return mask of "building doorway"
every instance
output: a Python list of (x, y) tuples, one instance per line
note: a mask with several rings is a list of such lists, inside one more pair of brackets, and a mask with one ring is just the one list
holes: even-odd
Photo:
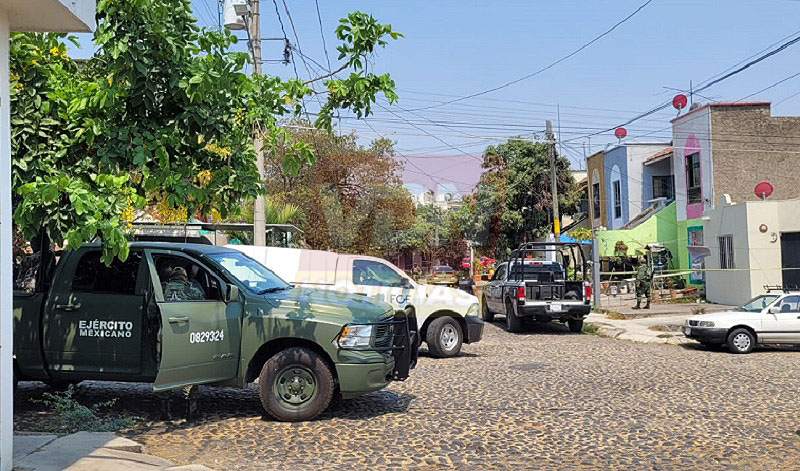
[(800, 288), (800, 232), (781, 233), (782, 280), (784, 287)]

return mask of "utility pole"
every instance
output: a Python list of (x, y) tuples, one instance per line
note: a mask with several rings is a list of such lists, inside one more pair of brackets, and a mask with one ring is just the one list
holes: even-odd
[[(252, 55), (253, 61), (253, 75), (260, 75), (262, 71), (262, 62), (260, 24), (260, 5), (259, 0), (222, 0), (223, 6), (225, 28), (229, 30), (242, 30), (247, 29), (248, 43), (248, 48)], [(254, 235), (253, 240), (255, 246), (266, 246), (265, 199), (263, 195), (258, 195), (254, 201), (253, 229)], [(256, 161), (260, 184), (263, 185), (265, 178), (265, 164), (263, 150), (263, 142), (259, 130), (255, 130), (254, 141), (254, 147), (257, 157)]]
[[(253, 57), (253, 75), (261, 75), (262, 69), (261, 39), (260, 30), (260, 0), (250, 0), (250, 14), (249, 31), (248, 36)], [(254, 233), (253, 243), (257, 246), (266, 246), (265, 196), (262, 193), (256, 196), (254, 204), (254, 223), (253, 227)], [(263, 147), (263, 140), (258, 129), (254, 141), (254, 146), (257, 157), (257, 168), (259, 175), (259, 182), (263, 186), (265, 178), (265, 163)]]
[(553, 201), (553, 221), (555, 242), (560, 242), (560, 219), (558, 202), (557, 183), (557, 175), (555, 157), (555, 139), (553, 133), (551, 120), (546, 120), (546, 137), (549, 157), (551, 170), (551, 193)]

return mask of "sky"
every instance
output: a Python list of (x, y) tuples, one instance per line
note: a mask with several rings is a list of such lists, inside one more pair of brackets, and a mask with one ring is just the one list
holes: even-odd
[[(343, 112), (338, 124), (341, 132), (355, 132), (364, 145), (374, 138), (387, 137), (396, 142), (397, 158), (404, 164), (403, 182), (431, 188), (450, 183), (463, 192), (470, 192), (480, 173), (480, 157), (488, 145), (497, 145), (512, 136), (542, 139), (546, 120), (552, 120), (560, 153), (568, 158), (576, 169), (585, 167), (584, 156), (618, 142), (612, 132), (586, 136), (620, 124), (671, 99), (677, 92), (666, 87), (688, 90), (691, 81), (694, 88), (759, 53), (799, 35), (800, 0), (727, 0), (723, 1), (653, 0), (612, 32), (552, 68), (520, 82), (480, 96), (429, 109), (420, 109), (499, 86), (533, 73), (578, 49), (645, 4), (648, 0), (522, 1), (409, 0), (399, 1), (357, 0), (318, 0), (319, 16), (314, 0), (261, 0), (262, 37), (287, 37), (308, 59), (296, 55), (294, 64), (264, 63), (264, 72), (286, 78), (320, 76), (328, 66), (338, 67), (334, 30), (339, 18), (359, 9), (406, 36), (377, 52), (372, 68), (377, 73), (390, 73), (396, 83), (399, 100), (394, 106), (381, 100), (366, 122)], [(703, 92), (695, 101), (765, 100), (773, 102), (772, 114), (779, 116), (800, 116), (800, 75), (796, 76), (800, 62), (800, 42)], [(628, 140), (670, 142), (669, 120), (678, 113), (671, 107), (627, 126)], [(191, 0), (201, 26), (218, 27), (217, 0)], [(263, 59), (274, 62), (282, 58), (283, 44), (278, 41), (263, 41)], [(83, 37), (84, 48), (76, 56), (91, 54), (90, 38)], [(310, 100), (306, 108), (312, 114), (320, 105)]]

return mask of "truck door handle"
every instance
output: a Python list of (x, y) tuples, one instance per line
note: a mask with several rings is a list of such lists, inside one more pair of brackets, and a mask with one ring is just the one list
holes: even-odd
[(56, 309), (65, 311), (70, 312), (75, 310), (80, 309), (81, 305), (82, 304), (78, 303), (73, 304), (69, 303), (70, 304), (59, 304), (55, 305)]
[(183, 316), (179, 317), (170, 317), (168, 318), (168, 322), (172, 324), (189, 322), (189, 317), (187, 316)]

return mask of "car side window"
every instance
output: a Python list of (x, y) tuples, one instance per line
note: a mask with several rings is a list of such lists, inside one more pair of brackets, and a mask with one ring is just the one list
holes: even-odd
[(108, 266), (101, 261), (101, 251), (88, 251), (81, 256), (76, 267), (71, 290), (77, 292), (108, 293), (127, 295), (136, 295), (143, 294), (140, 283), (137, 291), (137, 278), (142, 258), (142, 253), (137, 251), (130, 252), (128, 257), (124, 262), (116, 259)]
[(222, 294), (220, 284), (217, 278), (210, 274), (204, 267), (190, 259), (181, 256), (163, 255), (157, 254), (153, 257), (158, 277), (158, 282), (161, 286), (165, 302), (212, 301), (222, 301)]
[(353, 260), (352, 278), (355, 285), (374, 286), (402, 287), (404, 278), (394, 270), (385, 264), (378, 262), (366, 260)]
[(800, 296), (787, 296), (781, 300), (780, 305), (780, 312), (786, 312), (795, 313), (800, 312)]
[(494, 274), (492, 278), (493, 282), (495, 280), (503, 280), (505, 275), (506, 265), (504, 264), (499, 266), (497, 270)]

